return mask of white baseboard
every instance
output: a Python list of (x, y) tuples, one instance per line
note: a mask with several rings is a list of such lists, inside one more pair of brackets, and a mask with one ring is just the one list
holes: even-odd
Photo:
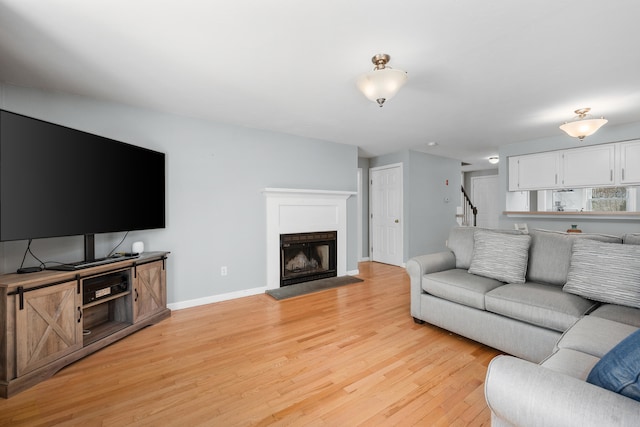
[(346, 274), (350, 276), (354, 276), (359, 274), (359, 269), (355, 269), (355, 270), (346, 271), (348, 272)]
[(363, 257), (359, 259), (358, 262), (365, 262), (370, 261), (370, 257)]
[(267, 287), (260, 287), (238, 291), (222, 294), (214, 295), (196, 299), (167, 304), (168, 308), (172, 310), (177, 310), (224, 301), (255, 295), (262, 294), (267, 290)]

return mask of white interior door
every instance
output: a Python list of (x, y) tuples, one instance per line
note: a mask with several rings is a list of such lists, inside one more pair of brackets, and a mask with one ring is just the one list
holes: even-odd
[(371, 260), (399, 266), (403, 266), (403, 211), (402, 206), (403, 200), (402, 165), (391, 165), (383, 167), (370, 169), (370, 196)]
[(498, 228), (499, 218), (500, 213), (498, 197), (498, 175), (490, 175), (492, 176), (471, 177), (471, 197), (472, 203), (478, 208), (477, 226), (487, 228)]

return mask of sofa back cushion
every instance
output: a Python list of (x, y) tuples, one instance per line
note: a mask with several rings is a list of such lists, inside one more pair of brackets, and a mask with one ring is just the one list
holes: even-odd
[(529, 281), (554, 285), (561, 286), (566, 283), (572, 251), (573, 242), (579, 239), (588, 239), (613, 243), (622, 243), (621, 237), (596, 234), (576, 233), (570, 233), (542, 230), (531, 230), (530, 233), (532, 239), (529, 257), (529, 263), (527, 273), (527, 278)]
[(530, 235), (515, 235), (486, 230), (476, 230), (474, 234), (474, 248), (469, 273), (486, 277), (509, 283), (524, 283), (526, 273), (530, 242)]
[(634, 233), (630, 234), (625, 234), (623, 237), (623, 243), (626, 244), (631, 244), (640, 245), (640, 233)]
[(456, 264), (456, 268), (468, 269), (470, 265), (473, 252), (474, 242), (474, 238), (473, 236), (476, 229), (475, 227), (453, 227), (450, 231), (447, 243), (448, 248), (455, 254)]
[(564, 291), (576, 294), (586, 298), (598, 301), (640, 308), (640, 245), (626, 245), (614, 243), (605, 243), (581, 238), (574, 243), (567, 283), (563, 287)]
[[(474, 233), (478, 230), (489, 230), (484, 228), (476, 227), (455, 227), (450, 230), (447, 246), (455, 255), (456, 261), (456, 268), (467, 269), (470, 267), (474, 248)], [(510, 234), (514, 234), (518, 235), (523, 233), (517, 230), (499, 230), (490, 230), (498, 233)]]

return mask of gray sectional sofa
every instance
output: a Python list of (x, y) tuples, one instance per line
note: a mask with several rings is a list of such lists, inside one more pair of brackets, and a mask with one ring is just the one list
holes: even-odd
[[(489, 365), (485, 392), (494, 425), (640, 425), (640, 402), (585, 381), (598, 362), (621, 342), (640, 328), (640, 234), (617, 236), (533, 230), (526, 235), (514, 230), (489, 230), (470, 227), (456, 227), (451, 230), (447, 243), (448, 251), (416, 257), (408, 261), (407, 268), (411, 283), (411, 314), (417, 323), (427, 322), (508, 353), (495, 359)], [(640, 345), (635, 354), (640, 366)]]

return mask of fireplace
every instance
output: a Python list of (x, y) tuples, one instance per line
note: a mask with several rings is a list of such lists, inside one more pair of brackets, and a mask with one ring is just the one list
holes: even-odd
[(285, 286), (325, 278), (338, 276), (336, 266), (337, 260), (336, 253), (337, 231), (328, 231), (320, 232), (285, 234), (280, 235), (281, 268), (280, 279), (280, 285)]
[(266, 226), (267, 230), (266, 249), (266, 278), (267, 284), (266, 289), (275, 289), (281, 286), (281, 247), (280, 236), (284, 234), (301, 233), (313, 233), (319, 231), (335, 230), (336, 236), (336, 247), (335, 276), (343, 276), (347, 274), (347, 199), (357, 193), (348, 191), (293, 189), (281, 188), (265, 188), (263, 192), (266, 199)]

